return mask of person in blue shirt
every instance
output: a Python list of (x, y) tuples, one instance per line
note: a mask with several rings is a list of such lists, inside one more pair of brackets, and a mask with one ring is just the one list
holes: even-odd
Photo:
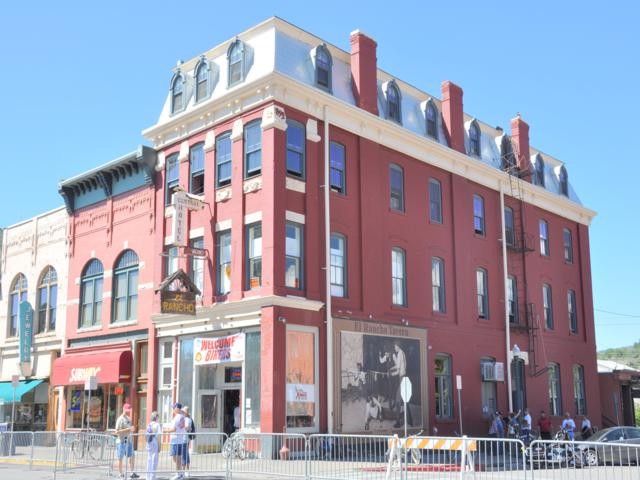
[(573, 441), (575, 437), (574, 434), (576, 427), (574, 420), (571, 417), (569, 412), (565, 412), (565, 417), (562, 423), (561, 427), (567, 434), (569, 440)]

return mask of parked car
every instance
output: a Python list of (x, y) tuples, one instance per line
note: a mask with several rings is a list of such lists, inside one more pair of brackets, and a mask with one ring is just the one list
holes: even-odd
[(585, 440), (577, 443), (575, 459), (577, 465), (584, 466), (594, 466), (607, 463), (622, 465), (623, 464), (640, 464), (640, 428), (623, 426), (604, 429), (597, 432)]

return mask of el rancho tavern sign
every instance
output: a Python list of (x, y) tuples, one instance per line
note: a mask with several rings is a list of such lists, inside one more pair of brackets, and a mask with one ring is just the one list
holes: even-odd
[(178, 270), (166, 278), (160, 285), (156, 292), (160, 292), (161, 302), (161, 314), (187, 315), (196, 316), (196, 296), (200, 295), (200, 291), (190, 278), (182, 269)]

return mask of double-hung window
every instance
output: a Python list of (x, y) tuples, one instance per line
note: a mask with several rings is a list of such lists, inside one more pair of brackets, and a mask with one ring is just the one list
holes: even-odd
[(346, 269), (346, 240), (344, 236), (335, 233), (331, 234), (330, 243), (330, 262), (331, 294), (332, 296), (341, 297), (346, 297), (346, 280), (347, 276)]
[(292, 222), (286, 222), (286, 243), (285, 248), (286, 252), (285, 269), (285, 285), (290, 288), (299, 289), (303, 289), (303, 225)]
[(550, 256), (549, 243), (549, 238), (548, 223), (544, 220), (540, 220), (539, 223), (540, 250), (541, 255), (546, 256)]
[(179, 163), (178, 154), (176, 153), (170, 156), (166, 159), (165, 178), (166, 176), (165, 187), (165, 205), (172, 205), (172, 196), (175, 190), (179, 185)]
[(397, 86), (393, 80), (388, 85), (386, 94), (387, 106), (387, 118), (401, 124), (401, 99), (400, 92)]
[(332, 88), (332, 58), (327, 48), (323, 45), (319, 45), (316, 49), (315, 54), (315, 69), (316, 85), (321, 88), (330, 92)]
[(9, 321), (9, 337), (13, 337), (18, 336), (19, 330), (20, 303), (27, 300), (27, 295), (28, 283), (24, 274), (20, 273), (14, 280), (10, 290), (9, 311), (10, 320)]
[(550, 363), (548, 366), (548, 385), (549, 407), (550, 415), (558, 416), (562, 414), (561, 390), (560, 377), (560, 369), (558, 363)]
[(246, 226), (247, 237), (246, 250), (247, 266), (247, 289), (254, 289), (261, 286), (262, 266), (262, 231), (261, 222), (257, 222)]
[(261, 151), (262, 129), (261, 131), (260, 121), (254, 121), (245, 126), (244, 131), (245, 168), (245, 178), (253, 177), (261, 173)]
[(190, 193), (197, 195), (202, 195), (204, 192), (204, 143), (198, 143), (191, 148), (190, 153), (190, 182), (189, 189)]
[(563, 195), (568, 197), (569, 193), (568, 188), (568, 177), (566, 169), (563, 165), (560, 169), (559, 175), (559, 179), (560, 193)]
[(453, 418), (453, 402), (452, 379), (452, 372), (451, 357), (448, 355), (439, 354), (435, 356), (434, 368), (435, 386), (434, 390), (435, 394), (435, 414), (438, 419), (448, 419)]
[(477, 305), (478, 317), (486, 320), (489, 316), (488, 299), (488, 278), (487, 271), (483, 268), (478, 268), (476, 271), (476, 279), (477, 301)]
[(178, 247), (174, 246), (172, 247), (168, 247), (165, 253), (165, 278), (172, 274), (178, 270), (179, 255), (179, 251)]
[(237, 38), (230, 46), (227, 54), (228, 60), (228, 86), (231, 87), (243, 81), (244, 77), (244, 44)]
[(195, 94), (196, 98), (196, 102), (202, 101), (203, 99), (207, 98), (209, 93), (208, 89), (209, 67), (206, 61), (202, 60), (198, 65), (195, 76), (196, 84), (196, 90)]
[(432, 307), (434, 312), (445, 313), (445, 294), (444, 271), (444, 259), (437, 257), (432, 257)]
[(113, 274), (113, 300), (112, 323), (135, 320), (137, 317), (138, 293), (139, 262), (137, 254), (131, 250), (126, 250), (120, 255)]
[(514, 214), (513, 210), (509, 207), (505, 207), (504, 211), (504, 215), (505, 235), (506, 245), (512, 247), (515, 245), (515, 233)]
[(174, 76), (171, 87), (171, 113), (174, 114), (179, 112), (183, 110), (185, 106), (184, 78), (181, 73)]
[(576, 415), (586, 415), (587, 411), (586, 406), (585, 383), (584, 371), (584, 367), (578, 364), (574, 364), (573, 367), (574, 398), (576, 409)]
[(552, 291), (551, 286), (545, 283), (542, 288), (543, 298), (543, 307), (545, 327), (548, 329), (553, 329), (554, 327), (553, 311), (552, 304)]
[(192, 249), (189, 265), (189, 274), (191, 279), (200, 291), (200, 295), (203, 295), (204, 283), (204, 276), (205, 258), (202, 254), (204, 249), (204, 237), (198, 237), (190, 240), (189, 244)]
[(389, 167), (390, 200), (390, 208), (397, 211), (404, 212), (404, 182), (403, 169), (399, 166), (392, 163)]
[(104, 270), (102, 263), (98, 259), (93, 259), (86, 266), (81, 277), (80, 300), (80, 315), (79, 324), (80, 328), (96, 326), (101, 324)]
[(481, 151), (480, 144), (480, 129), (478, 125), (474, 122), (470, 124), (469, 133), (469, 138), (470, 154), (474, 156), (480, 156)]
[(56, 324), (57, 298), (57, 274), (55, 268), (48, 266), (42, 275), (38, 287), (37, 307), (38, 313), (36, 333), (42, 333), (46, 331), (54, 331)]
[(577, 314), (576, 295), (574, 290), (569, 289), (567, 293), (568, 311), (569, 322), (570, 332), (573, 333), (577, 333), (578, 327)]
[(231, 288), (231, 230), (225, 230), (217, 233), (217, 242), (216, 240), (217, 248), (216, 291), (218, 295), (224, 295), (230, 292)]
[(437, 139), (438, 136), (437, 131), (437, 119), (438, 113), (436, 108), (432, 101), (428, 101), (425, 113), (426, 121), (426, 130), (427, 136), (433, 139)]
[(431, 178), (429, 181), (429, 216), (430, 222), (435, 223), (443, 223), (442, 204), (442, 189), (441, 184), (438, 180)]
[(474, 227), (475, 234), (485, 236), (485, 222), (484, 201), (483, 197), (474, 194), (473, 199)]
[(392, 279), (392, 304), (400, 306), (407, 306), (406, 291), (406, 266), (405, 251), (400, 248), (392, 248), (391, 255)]
[(508, 300), (508, 310), (509, 322), (512, 324), (518, 324), (518, 301), (517, 284), (515, 276), (508, 276), (507, 280)]
[(572, 236), (572, 231), (566, 228), (563, 231), (564, 256), (565, 263), (573, 263), (573, 253)]
[(216, 138), (216, 147), (215, 151), (216, 159), (216, 189), (227, 185), (231, 182), (232, 168), (232, 145), (230, 132), (225, 132)]
[(339, 193), (344, 194), (346, 190), (346, 177), (345, 146), (335, 142), (330, 142), (330, 181), (331, 189)]
[(303, 178), (305, 174), (305, 127), (301, 124), (292, 120), (287, 120), (286, 140), (287, 146), (286, 162), (287, 174), (297, 177)]

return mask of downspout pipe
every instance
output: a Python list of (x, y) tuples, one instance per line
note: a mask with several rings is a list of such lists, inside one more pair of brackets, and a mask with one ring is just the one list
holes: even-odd
[(507, 257), (507, 248), (506, 235), (505, 216), (504, 187), (502, 181), (500, 184), (501, 229), (503, 268), (504, 302), (505, 330), (506, 363), (505, 361), (507, 380), (507, 392), (509, 412), (513, 412), (512, 385), (511, 358), (511, 350), (510, 327), (509, 317), (508, 282)]
[(330, 194), (331, 190), (330, 185), (329, 140), (329, 113), (328, 106), (324, 105), (323, 109), (324, 139), (324, 193), (325, 247), (325, 260), (326, 328), (327, 336), (326, 341), (327, 363), (327, 414), (328, 434), (334, 433), (334, 357), (332, 308), (330, 266)]

